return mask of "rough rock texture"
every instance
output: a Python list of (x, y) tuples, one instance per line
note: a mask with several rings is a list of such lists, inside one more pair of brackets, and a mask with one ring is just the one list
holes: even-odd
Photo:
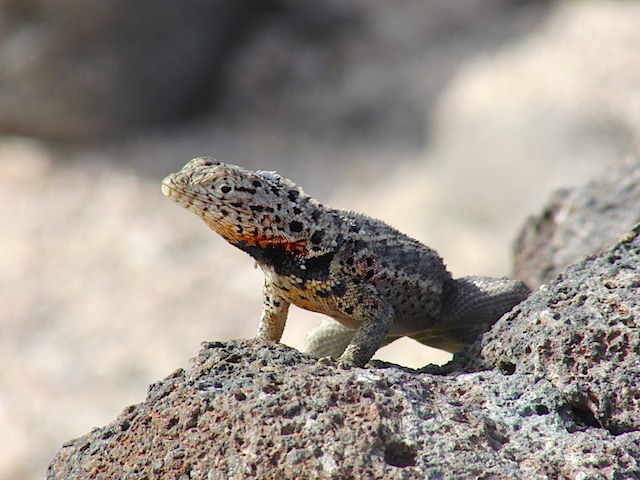
[(465, 370), (499, 369), (506, 374), (529, 374), (548, 380), (588, 423), (615, 433), (640, 431), (640, 277), (640, 223), (618, 242), (598, 256), (590, 257), (572, 266), (549, 285), (543, 286), (518, 307), (495, 324), (491, 331), (455, 362), (456, 367)]
[(605, 248), (640, 220), (640, 157), (636, 154), (613, 164), (598, 178), (583, 187), (570, 190), (565, 189), (557, 191), (541, 214), (528, 220), (517, 241), (514, 263), (514, 277), (522, 279), (532, 287), (548, 282), (556, 275), (581, 258)]
[(87, 478), (336, 478), (418, 478), (607, 478), (640, 473), (640, 432), (617, 435), (585, 423), (581, 412), (568, 402), (548, 379), (528, 373), (503, 374), (499, 370), (443, 376), (422, 374), (396, 367), (344, 371), (318, 363), (285, 346), (255, 344), (247, 341), (206, 344), (191, 368), (179, 371), (151, 387), (146, 403), (126, 408), (117, 420), (61, 447), (48, 471), (48, 479)]
[(247, 0), (236, 2), (217, 1), (187, 2), (172, 0), (145, 0), (133, 2), (125, 0), (90, 2), (71, 0), (53, 3), (41, 0), (0, 0), (0, 101), (0, 131), (67, 139), (95, 138), (101, 135), (126, 132), (133, 127), (177, 118), (194, 108), (210, 88), (222, 58), (227, 54), (227, 42), (245, 22), (241, 17), (251, 2)]
[(485, 337), (441, 370), (431, 368), (422, 372), (377, 364), (374, 368), (343, 370), (320, 364), (284, 346), (255, 343), (250, 341), (206, 344), (192, 366), (152, 386), (146, 402), (126, 409), (116, 421), (65, 445), (57, 453), (49, 469), (47, 478), (340, 478), (639, 478), (640, 470), (640, 308), (637, 303), (640, 286), (640, 224), (611, 248), (568, 269), (555, 283), (537, 291), (510, 314), (502, 318)]

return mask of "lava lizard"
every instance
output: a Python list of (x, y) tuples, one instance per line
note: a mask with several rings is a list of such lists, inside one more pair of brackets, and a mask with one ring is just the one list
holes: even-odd
[(407, 336), (431, 346), (453, 352), (474, 340), (514, 306), (528, 296), (530, 290), (523, 282), (501, 278), (474, 276), (453, 279), (440, 257), (435, 251), (381, 221), (362, 214), (331, 208), (310, 197), (298, 186), (274, 172), (249, 170), (205, 157), (190, 160), (179, 172), (167, 176), (162, 183), (162, 191), (170, 199), (201, 217), (206, 224), (230, 243), (252, 256), (264, 272), (263, 311), (259, 321), (257, 339), (279, 341), (283, 333), (290, 304), (331, 317), (310, 332), (306, 340), (306, 351), (316, 357), (335, 357), (341, 366), (364, 366), (381, 346), (403, 336)]

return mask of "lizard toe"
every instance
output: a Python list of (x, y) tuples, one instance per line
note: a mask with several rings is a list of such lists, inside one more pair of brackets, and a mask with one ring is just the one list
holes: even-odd
[(337, 361), (334, 357), (328, 356), (323, 357), (318, 359), (318, 363), (323, 365), (330, 366), (335, 366)]

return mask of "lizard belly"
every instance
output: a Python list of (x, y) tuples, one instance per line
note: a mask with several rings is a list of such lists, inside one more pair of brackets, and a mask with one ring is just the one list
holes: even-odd
[(282, 276), (276, 284), (280, 291), (281, 296), (290, 303), (300, 308), (325, 315), (330, 317), (349, 328), (356, 329), (360, 326), (361, 320), (347, 314), (339, 308), (335, 297), (332, 291), (332, 282), (310, 280), (303, 285), (287, 281), (283, 282)]

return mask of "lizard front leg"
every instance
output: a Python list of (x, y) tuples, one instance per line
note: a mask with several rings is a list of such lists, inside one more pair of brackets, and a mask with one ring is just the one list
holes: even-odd
[(273, 341), (280, 341), (285, 327), (290, 303), (282, 297), (278, 290), (270, 279), (266, 275), (263, 290), (263, 310), (259, 322), (257, 334), (257, 339)]

